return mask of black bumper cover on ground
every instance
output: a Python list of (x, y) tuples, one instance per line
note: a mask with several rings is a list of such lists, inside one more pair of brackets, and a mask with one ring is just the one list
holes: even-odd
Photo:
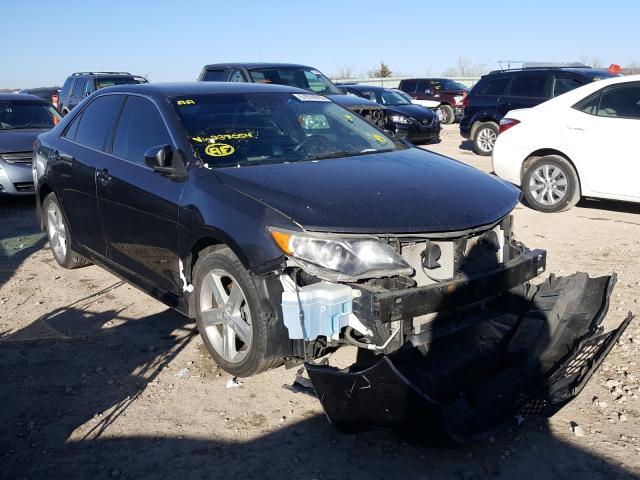
[(616, 275), (592, 278), (582, 272), (563, 278), (552, 277), (539, 287), (531, 287), (525, 295), (505, 295), (499, 308), (478, 314), (478, 321), (471, 327), (448, 337), (434, 341), (426, 348), (408, 348), (380, 357), (377, 363), (353, 366), (346, 371), (327, 366), (308, 364), (307, 369), (317, 394), (331, 423), (343, 431), (372, 426), (391, 427), (421, 441), (458, 444), (486, 438), (507, 421), (532, 416), (551, 416), (578, 394), (633, 318), (630, 313), (617, 329), (604, 333), (600, 325), (608, 309), (608, 300), (616, 280)]

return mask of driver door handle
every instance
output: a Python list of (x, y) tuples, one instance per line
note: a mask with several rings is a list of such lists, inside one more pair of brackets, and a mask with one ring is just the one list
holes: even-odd
[(104, 168), (106, 169), (98, 170), (97, 169), (96, 176), (97, 179), (103, 187), (109, 184), (112, 179), (112, 178), (109, 174), (108, 169)]

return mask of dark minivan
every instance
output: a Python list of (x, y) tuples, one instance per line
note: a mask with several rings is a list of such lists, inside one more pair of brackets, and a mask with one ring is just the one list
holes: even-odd
[[(34, 167), (39, 221), (47, 233), (54, 258), (63, 267), (76, 268), (93, 261), (194, 320), (215, 363), (233, 375), (247, 376), (287, 363), (290, 367), (303, 361), (331, 422), (345, 428), (361, 423), (413, 429), (414, 433), (443, 434), (458, 442), (486, 436), (496, 425), (523, 414), (551, 415), (576, 395), (630, 321), (603, 335), (600, 328), (616, 276), (592, 278), (580, 273), (535, 285), (528, 282), (545, 271), (546, 251), (528, 249), (515, 239), (510, 214), (521, 197), (517, 188), (457, 161), (397, 142), (364, 120), (325, 97), (292, 87), (246, 83), (199, 82), (191, 84), (151, 84), (108, 87), (89, 97), (37, 141)], [(343, 345), (354, 345), (362, 352), (353, 368), (345, 370), (315, 360)]]
[(464, 116), (460, 122), (460, 132), (463, 137), (472, 140), (475, 154), (486, 156), (491, 155), (499, 130), (499, 122), (509, 110), (533, 107), (545, 101), (593, 81), (613, 76), (605, 70), (586, 67), (552, 67), (529, 67), (517, 69), (494, 71), (482, 77), (465, 98)]

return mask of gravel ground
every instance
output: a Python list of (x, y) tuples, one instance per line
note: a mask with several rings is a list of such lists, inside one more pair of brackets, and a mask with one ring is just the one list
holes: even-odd
[[(288, 390), (295, 377), (295, 370), (278, 369), (246, 380), (238, 388), (226, 388), (229, 376), (217, 368), (206, 353), (192, 323), (96, 266), (67, 272), (57, 266), (35, 224), (32, 200), (0, 199), (0, 478), (276, 478), (321, 479), (443, 478), (474, 479), (492, 478), (585, 479), (640, 478), (640, 370), (637, 357), (640, 351), (640, 327), (637, 318), (577, 399), (548, 421), (528, 421), (489, 440), (458, 450), (432, 449), (407, 444), (391, 432), (376, 430), (356, 435), (341, 435), (328, 424), (314, 395)], [(640, 281), (640, 206), (611, 202), (583, 201), (576, 208), (562, 214), (544, 215), (520, 205), (515, 212), (517, 236), (529, 246), (548, 249), (548, 271), (566, 275), (580, 270), (596, 275), (617, 271), (619, 278), (606, 324), (613, 328), (631, 311), (637, 312)], [(490, 159), (475, 156), (458, 134), (456, 125), (444, 129), (441, 143), (426, 148), (458, 159), (490, 172)], [(347, 348), (340, 355), (353, 354)]]

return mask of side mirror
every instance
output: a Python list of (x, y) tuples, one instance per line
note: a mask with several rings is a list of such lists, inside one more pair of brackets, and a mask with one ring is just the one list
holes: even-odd
[(153, 146), (144, 153), (144, 162), (155, 171), (161, 173), (173, 173), (174, 171), (172, 165), (173, 149), (171, 145)]

